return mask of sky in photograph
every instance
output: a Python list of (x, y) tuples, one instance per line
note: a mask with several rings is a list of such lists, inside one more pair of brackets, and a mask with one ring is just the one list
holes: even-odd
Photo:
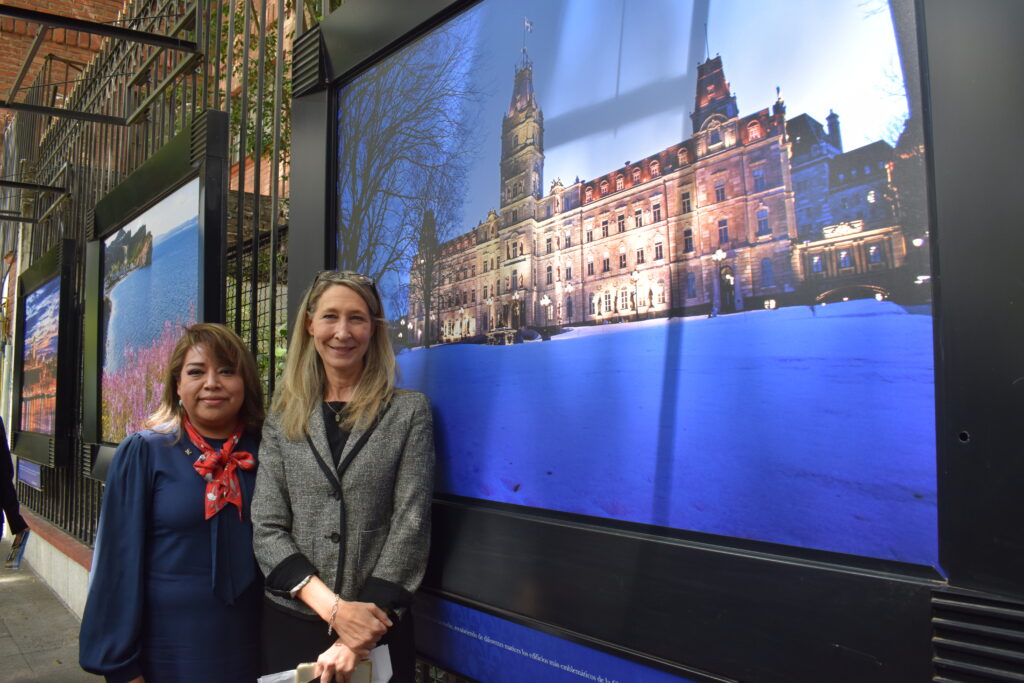
[[(194, 179), (173, 192), (148, 210), (125, 225), (123, 229), (130, 230), (133, 234), (141, 225), (146, 225), (148, 231), (158, 240), (191, 219), (198, 215), (199, 201), (199, 179)], [(108, 239), (108, 243), (118, 233), (114, 232)]]
[[(747, 0), (712, 0), (708, 3), (683, 0), (522, 0), (515, 3), (487, 0), (469, 11), (467, 31), (479, 54), (472, 70), (482, 109), (475, 118), (478, 137), (463, 206), (462, 233), (484, 219), (489, 209), (498, 209), (501, 122), (510, 100), (516, 64), (520, 61), (524, 40), (533, 65), (535, 94), (544, 116), (545, 148), (544, 189), (557, 177), (565, 183), (596, 177), (690, 137), (697, 62), (719, 54), (742, 116), (773, 105), (778, 85), (787, 106), (788, 118), (805, 112), (823, 123), (831, 109), (839, 115), (846, 150), (889, 137), (907, 111), (889, 6), (879, 0), (812, 0), (783, 3), (758, 3)], [(526, 17), (532, 24), (532, 32), (523, 31)]]
[(54, 278), (26, 296), (25, 307), (26, 344), (25, 349), (26, 356), (30, 354), (33, 348), (38, 355), (45, 356), (56, 354), (57, 348), (59, 306), (60, 302), (59, 291), (60, 280), (59, 276)]

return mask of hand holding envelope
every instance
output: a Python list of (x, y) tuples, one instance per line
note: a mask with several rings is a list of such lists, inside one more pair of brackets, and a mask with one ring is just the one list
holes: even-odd
[[(389, 649), (387, 645), (381, 645), (370, 651), (369, 659), (361, 660), (348, 679), (348, 683), (388, 683), (392, 676), (392, 672)], [(299, 665), (296, 669), (262, 676), (257, 683), (313, 683), (319, 679), (314, 674), (315, 663), (307, 663)]]

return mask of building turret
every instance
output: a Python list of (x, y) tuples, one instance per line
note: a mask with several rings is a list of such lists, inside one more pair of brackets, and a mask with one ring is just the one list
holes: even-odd
[(841, 153), (843, 149), (839, 122), (839, 116), (830, 109), (830, 113), (826, 119), (828, 137), (833, 146)]
[(534, 199), (543, 195), (543, 114), (536, 102), (532, 80), (532, 64), (524, 53), (523, 60), (517, 67), (510, 105), (502, 123), (501, 192), (501, 212), (507, 224), (514, 223), (530, 214)]
[(695, 109), (691, 116), (694, 132), (701, 131), (709, 117), (716, 115), (724, 119), (730, 119), (738, 116), (738, 109), (735, 96), (731, 94), (730, 85), (724, 77), (721, 56), (716, 56), (699, 65)]

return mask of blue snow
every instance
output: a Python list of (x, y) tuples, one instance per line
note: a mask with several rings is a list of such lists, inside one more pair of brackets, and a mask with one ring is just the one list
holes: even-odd
[(406, 351), (398, 355), (404, 386), (426, 392), (434, 405), (438, 454), (438, 492), (587, 515), (934, 566), (938, 566), (932, 317), (910, 314), (897, 304), (867, 300), (821, 306), (755, 311), (714, 318), (665, 319), (574, 329), (549, 341), (505, 346), (452, 345)]

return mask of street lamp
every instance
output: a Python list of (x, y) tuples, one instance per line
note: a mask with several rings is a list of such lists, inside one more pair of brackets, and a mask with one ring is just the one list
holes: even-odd
[(551, 319), (550, 308), (552, 301), (546, 292), (539, 302), (545, 310), (545, 324), (549, 323)]
[(638, 269), (636, 269), (629, 275), (634, 285), (634, 292), (633, 303), (635, 315), (635, 320), (638, 320), (639, 312), (638, 284), (640, 279), (640, 274)]
[(713, 282), (714, 288), (713, 305), (710, 317), (717, 317), (721, 304), (721, 285), (720, 281), (721, 275), (721, 263), (727, 256), (726, 252), (719, 248), (710, 256), (715, 265)]

